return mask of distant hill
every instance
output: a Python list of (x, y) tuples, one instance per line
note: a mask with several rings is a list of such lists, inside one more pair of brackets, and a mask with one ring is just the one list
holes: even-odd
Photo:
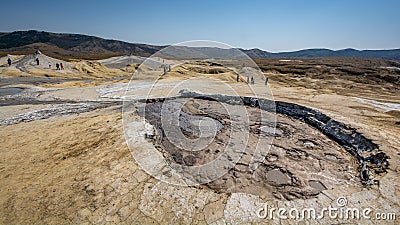
[(344, 57), (367, 58), (378, 58), (396, 60), (400, 60), (400, 49), (386, 50), (358, 50), (349, 48), (349, 49), (338, 50), (336, 51), (328, 49), (309, 49), (291, 52), (274, 53), (273, 56), (274, 57), (305, 58), (311, 58), (334, 57)]
[[(15, 54), (24, 54), (31, 53), (38, 49), (48, 55), (69, 58), (80, 58), (97, 59), (120, 55), (126, 55), (131, 54), (141, 56), (149, 56), (164, 48), (166, 46), (156, 46), (144, 44), (131, 43), (115, 40), (109, 40), (93, 36), (77, 34), (62, 34), (31, 30), (29, 31), (18, 31), (6, 33), (0, 33), (0, 54), (14, 53)], [(336, 51), (328, 49), (311, 49), (289, 52), (272, 53), (258, 49), (240, 49), (252, 58), (312, 58), (335, 57), (377, 58), (395, 60), (400, 60), (400, 49), (386, 50), (367, 50), (345, 49)], [(191, 56), (200, 52), (205, 55), (215, 54), (217, 56), (232, 53), (232, 49), (202, 48), (196, 48), (195, 52), (193, 48), (183, 47), (179, 47), (176, 52), (180, 54), (183, 52), (182, 58), (186, 55)]]
[(160, 46), (154, 46), (143, 44), (136, 44), (113, 40), (108, 40), (93, 36), (74, 34), (62, 34), (31, 30), (29, 31), (19, 31), (8, 33), (0, 33), (0, 52), (7, 53), (29, 53), (33, 52), (37, 49), (48, 55), (53, 55), (71, 58), (103, 58), (111, 56), (133, 54), (143, 56), (150, 56), (164, 47)]

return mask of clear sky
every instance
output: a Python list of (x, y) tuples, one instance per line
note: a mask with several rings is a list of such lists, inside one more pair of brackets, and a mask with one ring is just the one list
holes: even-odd
[(400, 0), (269, 0), (259, 1), (231, 0), (227, 1), (209, 0), (156, 1), (146, 0), (137, 1), (99, 0), (67, 0), (63, 1), (51, 0), (10, 0), (0, 2), (0, 31), (28, 30), (32, 29), (56, 32), (78, 33), (131, 42), (163, 45), (192, 40), (210, 40), (222, 42), (235, 47), (248, 48), (259, 48), (271, 52), (296, 50), (308, 48), (321, 48), (340, 49), (345, 48), (368, 49), (385, 49), (400, 48)]

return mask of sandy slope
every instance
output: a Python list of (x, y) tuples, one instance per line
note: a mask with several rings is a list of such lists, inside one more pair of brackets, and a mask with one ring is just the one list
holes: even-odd
[[(0, 73), (7, 76), (24, 76), (47, 77), (59, 78), (76, 79), (80, 79), (88, 81), (95, 80), (99, 80), (127, 76), (130, 74), (126, 72), (118, 69), (109, 68), (96, 61), (78, 60), (68, 62), (50, 57), (43, 54), (31, 54), (33, 55), (17, 56), (11, 56), (13, 62), (11, 66), (6, 65), (8, 56), (0, 58)], [(64, 70), (56, 70), (56, 63), (62, 63), (64, 67)], [(39, 65), (35, 62), (37, 57), (39, 60)]]

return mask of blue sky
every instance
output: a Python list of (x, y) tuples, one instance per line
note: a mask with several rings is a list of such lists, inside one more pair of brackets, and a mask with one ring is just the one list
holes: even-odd
[(250, 48), (258, 48), (272, 52), (297, 50), (308, 48), (323, 48), (340, 49), (345, 48), (368, 49), (385, 49), (400, 48), (400, 1), (396, 0), (290, 0), (272, 0), (256, 1), (235, 0), (225, 1), (209, 0), (203, 1), (187, 0), (178, 1), (174, 0), (166, 1), (116, 1), (89, 0), (49, 1), (31, 0), (25, 1), (15, 0), (1, 2), (0, 31), (28, 30), (32, 29), (59, 32), (88, 34), (110, 39), (114, 39), (137, 43), (144, 43), (161, 45), (177, 43), (192, 40), (210, 40), (222, 42), (235, 47)]

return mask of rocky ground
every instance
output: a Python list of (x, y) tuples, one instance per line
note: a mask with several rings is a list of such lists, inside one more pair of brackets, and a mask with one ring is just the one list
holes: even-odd
[[(67, 74), (54, 72), (46, 73), (47, 68), (35, 73), (34, 65), (19, 64), (29, 72), (3, 66), (0, 81), (0, 177), (0, 223), (108, 223), (166, 224), (177, 223), (194, 224), (255, 223), (292, 224), (294, 220), (261, 218), (256, 214), (266, 206), (302, 209), (313, 207), (318, 211), (325, 207), (336, 207), (338, 197), (347, 200), (346, 207), (371, 208), (373, 218), (376, 212), (397, 214), (397, 220), (357, 220), (332, 219), (327, 216), (321, 219), (302, 221), (312, 223), (328, 223), (399, 224), (400, 202), (400, 191), (398, 178), (400, 171), (400, 125), (398, 75), (391, 62), (339, 61), (275, 61), (258, 62), (269, 80), (269, 84), (275, 99), (282, 102), (276, 118), (276, 133), (271, 132), (271, 123), (264, 124), (259, 116), (262, 110), (250, 105), (244, 106), (251, 119), (246, 154), (251, 153), (260, 137), (272, 145), (257, 170), (249, 170), (249, 157), (242, 157), (228, 173), (212, 182), (199, 185), (184, 186), (174, 185), (158, 180), (144, 171), (143, 163), (135, 160), (124, 136), (122, 106), (122, 97), (127, 85), (125, 76), (131, 68), (133, 72), (137, 67), (123, 67), (126, 62), (138, 63), (139, 58), (125, 57), (102, 62), (111, 67), (112, 74), (105, 75), (108, 68), (96, 62), (84, 62), (94, 70), (80, 77), (79, 63), (68, 61)], [(159, 126), (160, 102), (152, 102), (146, 107), (148, 124), (154, 127), (155, 136), (150, 139), (145, 137), (149, 129), (138, 124), (134, 127), (135, 149), (156, 150), (168, 161), (181, 165), (196, 165), (219, 156), (228, 145), (235, 119), (227, 116), (233, 105), (202, 99), (193, 99), (184, 104), (181, 126), (188, 138), (197, 138), (202, 135), (200, 125), (192, 122), (207, 117), (215, 129), (215, 139), (209, 144), (208, 151), (182, 152), (161, 135), (163, 128)], [(210, 77), (220, 76), (242, 96), (250, 96), (243, 77), (238, 84), (234, 72), (216, 65), (193, 62), (174, 67), (154, 90), (161, 93), (180, 80), (204, 74)], [(145, 92), (152, 84), (136, 78), (131, 86), (138, 93)], [(304, 114), (293, 114), (286, 104), (305, 106)], [(387, 162), (365, 159), (380, 152), (385, 154)], [(223, 95), (218, 87), (207, 83), (196, 84)], [(315, 110), (330, 118), (319, 126), (318, 118)], [(344, 135), (354, 137), (355, 142), (337, 140)], [(368, 182), (362, 177), (363, 165), (367, 168)], [(364, 146), (373, 146), (365, 152), (353, 151)], [(140, 121), (144, 118), (139, 115), (131, 118)], [(254, 87), (265, 85), (257, 82)], [(353, 75), (355, 69), (362, 72)], [(146, 165), (156, 162), (149, 160)], [(380, 78), (373, 74), (382, 74)]]

